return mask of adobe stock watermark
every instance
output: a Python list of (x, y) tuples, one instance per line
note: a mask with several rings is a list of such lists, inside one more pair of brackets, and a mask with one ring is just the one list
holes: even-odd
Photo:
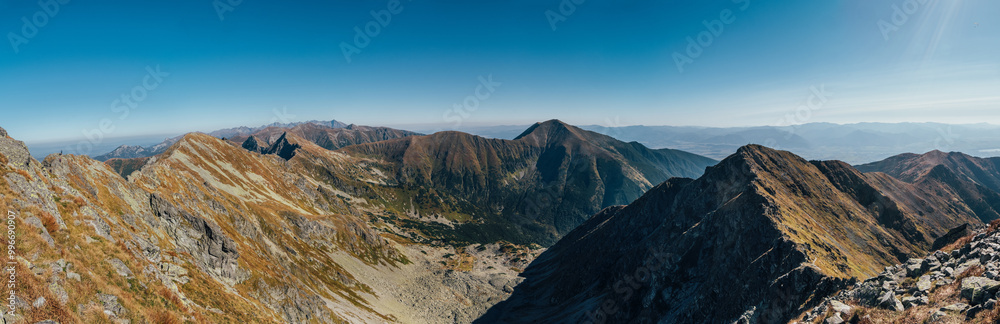
[[(134, 110), (138, 108), (140, 103), (148, 99), (150, 92), (158, 88), (170, 73), (162, 71), (159, 65), (154, 67), (148, 66), (145, 69), (147, 73), (139, 84), (135, 86), (129, 91), (121, 94), (121, 96), (111, 102), (111, 111), (118, 114), (118, 120), (126, 120)], [(92, 129), (85, 129), (81, 132), (86, 140), (80, 142), (70, 150), (79, 155), (88, 155), (98, 145), (102, 143), (106, 135), (113, 133), (116, 128), (114, 119), (108, 118), (103, 118), (98, 123), (97, 127)]]
[[(796, 134), (800, 125), (807, 123), (812, 119), (814, 112), (818, 111), (828, 104), (833, 94), (826, 89), (825, 84), (821, 84), (818, 86), (812, 85), (809, 90), (810, 94), (801, 105), (797, 106), (793, 112), (788, 113), (777, 121), (776, 127), (790, 127), (787, 132), (785, 139), (787, 140)], [(775, 149), (779, 149), (777, 139), (771, 138), (764, 143), (765, 146)]]
[(22, 46), (29, 43), (31, 39), (37, 36), (40, 30), (46, 26), (61, 10), (63, 5), (69, 4), (72, 0), (40, 0), (38, 3), (41, 9), (32, 14), (30, 20), (26, 15), (20, 19), (23, 23), (19, 34), (12, 31), (7, 34), (8, 39), (16, 55), (20, 51)]
[(544, 14), (553, 32), (557, 31), (557, 24), (566, 21), (569, 16), (573, 15), (576, 11), (578, 6), (584, 4), (587, 0), (562, 0), (555, 10), (550, 9), (545, 11)]
[(933, 145), (934, 149), (942, 151), (947, 151), (951, 150), (956, 143), (960, 135), (955, 133), (952, 126), (948, 125), (945, 129), (945, 127), (938, 126), (936, 130), (938, 132), (938, 136), (935, 140)]
[(8, 210), (7, 215), (7, 234), (6, 239), (7, 243), (7, 262), (4, 271), (6, 274), (6, 287), (8, 290), (7, 304), (5, 305), (6, 315), (15, 315), (17, 308), (16, 300), (17, 280), (16, 264), (17, 262), (17, 251), (16, 244), (17, 240), (16, 229), (16, 222), (18, 215), (16, 212)]
[(621, 127), (622, 129), (623, 125), (620, 120), (620, 116), (615, 115), (614, 119), (609, 118), (605, 118), (604, 124), (600, 127), (604, 128), (598, 133), (608, 136), (621, 140), (622, 140), (619, 136), (622, 132)]
[(216, 12), (218, 16), (220, 21), (225, 21), (225, 13), (232, 12), (239, 6), (243, 3), (243, 0), (215, 0), (211, 3)]
[(463, 121), (469, 118), (473, 112), (478, 110), (482, 102), (491, 98), (492, 96), (502, 84), (493, 80), (493, 75), (491, 74), (485, 77), (479, 75), (478, 79), (479, 83), (472, 94), (464, 98), (462, 102), (454, 104), (452, 108), (445, 111), (443, 117), (445, 122), (453, 123), (453, 127), (459, 127)]
[(270, 124), (280, 123), (282, 124), (286, 124), (290, 123), (296, 116), (289, 113), (287, 106), (280, 108), (280, 110), (275, 107), (272, 111), (273, 116), (270, 120)]
[(889, 20), (880, 19), (877, 23), (878, 27), (885, 41), (889, 41), (890, 34), (899, 31), (901, 27), (907, 23), (912, 15), (916, 14), (929, 0), (904, 0), (901, 5), (897, 4), (893, 4), (891, 7), (893, 11)]
[[(684, 52), (675, 52), (671, 55), (680, 74), (684, 72), (684, 66), (692, 64), (702, 55), (707, 48), (714, 44), (715, 40), (723, 34), (727, 25), (733, 24), (736, 20), (736, 15), (732, 9), (724, 9), (719, 12), (718, 19), (710, 20), (703, 20), (702, 24), (705, 29), (694, 36), (686, 37), (687, 45)], [(750, 0), (732, 0), (733, 3), (737, 5), (737, 10), (741, 11), (746, 11), (750, 5)]]
[[(385, 9), (377, 11), (373, 10), (370, 13), (373, 19), (362, 26), (354, 26), (355, 35), (352, 43), (344, 42), (340, 42), (340, 47), (347, 63), (352, 63), (352, 56), (359, 54), (367, 47), (371, 44), (372, 40), (381, 34), (383, 30), (392, 22), (394, 16), (399, 14), (405, 9), (400, 0), (389, 0)], [(408, 2), (413, 0), (405, 0)]]

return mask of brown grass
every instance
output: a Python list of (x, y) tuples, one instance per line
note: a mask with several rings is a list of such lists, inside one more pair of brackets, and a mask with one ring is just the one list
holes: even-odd
[(78, 207), (81, 207), (86, 206), (86, 201), (81, 197), (75, 197), (74, 196), (73, 201)]
[(956, 241), (952, 243), (947, 245), (939, 250), (942, 251), (946, 251), (944, 252), (950, 251), (961, 248), (963, 246), (971, 242), (973, 238), (973, 235), (969, 235), (961, 238)]
[(60, 226), (54, 216), (47, 212), (42, 211), (39, 215), (39, 217), (45, 229), (51, 234), (53, 234), (60, 230)]
[(172, 303), (178, 307), (183, 309), (184, 305), (182, 301), (178, 295), (171, 290), (165, 286), (161, 286), (159, 289), (159, 294), (171, 303)]
[(970, 277), (978, 277), (984, 274), (985, 270), (982, 266), (976, 265), (977, 266), (972, 266), (956, 277), (956, 282), (960, 282), (962, 279)]
[(30, 273), (29, 269), (19, 262), (14, 265), (16, 273), (23, 274), (18, 276), (17, 289), (18, 295), (28, 303), (32, 303), (40, 297), (44, 297), (46, 301), (45, 305), (41, 308), (30, 308), (22, 310), (24, 316), (28, 323), (32, 323), (50, 319), (54, 320), (61, 323), (69, 323), (82, 322), (73, 313), (58, 301), (51, 293), (46, 283)]
[(150, 323), (163, 324), (178, 324), (183, 323), (174, 313), (164, 310), (158, 310), (153, 312), (147, 316)]

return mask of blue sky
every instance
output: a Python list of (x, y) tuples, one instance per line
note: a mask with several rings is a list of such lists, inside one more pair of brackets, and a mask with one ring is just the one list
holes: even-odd
[[(987, 0), (935, 1), (846, 0), (842, 1), (583, 1), (568, 12), (573, 0), (491, 0), (471, 1), (401, 0), (389, 22), (347, 61), (341, 44), (354, 45), (355, 28), (378, 23), (371, 11), (389, 11), (390, 1), (328, 1), (290, 2), (244, 0), (220, 15), (215, 6), (229, 1), (69, 1), (51, 15), (36, 1), (0, 0), (0, 30), (7, 41), (0, 45), (0, 126), (29, 143), (81, 140), (98, 132), (106, 138), (179, 133), (290, 120), (333, 119), (361, 124), (420, 128), (504, 124), (525, 124), (555, 117), (574, 124), (742, 126), (819, 122), (899, 122), (1000, 123), (1000, 20), (1000, 2)], [(689, 38), (709, 43), (679, 71), (675, 53), (688, 55)], [(117, 100), (145, 83), (147, 88), (134, 93), (146, 96), (125, 116)], [(806, 109), (815, 87), (829, 94), (827, 100)], [(25, 33), (22, 17), (41, 22), (37, 33)], [(488, 90), (480, 85), (490, 77), (495, 84)], [(720, 31), (714, 20), (727, 19)], [(160, 76), (146, 77), (158, 67)]]

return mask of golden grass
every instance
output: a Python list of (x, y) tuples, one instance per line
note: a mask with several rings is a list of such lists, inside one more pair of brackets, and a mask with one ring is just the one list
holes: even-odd
[(54, 234), (60, 230), (60, 227), (55, 217), (47, 212), (41, 211), (38, 216), (42, 223), (44, 228), (51, 234), (55, 235)]
[(58, 300), (50, 291), (47, 284), (39, 278), (31, 274), (30, 270), (19, 262), (14, 265), (16, 273), (18, 273), (16, 291), (18, 292), (18, 296), (30, 304), (40, 297), (44, 297), (46, 301), (45, 305), (40, 308), (31, 307), (26, 309), (21, 309), (22, 314), (28, 323), (32, 323), (49, 319), (63, 323), (82, 322), (74, 313), (65, 306), (61, 304)]
[(179, 324), (184, 323), (174, 313), (162, 310), (155, 310), (147, 316), (150, 323), (161, 324)]

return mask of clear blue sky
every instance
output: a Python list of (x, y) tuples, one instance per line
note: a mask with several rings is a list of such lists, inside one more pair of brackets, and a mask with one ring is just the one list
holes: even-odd
[[(907, 20), (896, 26), (893, 6), (905, 7), (906, 0), (784, 1), (610, 1), (586, 0), (552, 28), (547, 11), (559, 13), (561, 0), (403, 0), (388, 24), (347, 62), (341, 44), (354, 43), (355, 29), (375, 20), (369, 12), (386, 10), (389, 1), (288, 1), (244, 0), (221, 17), (211, 1), (70, 1), (51, 16), (34, 0), (0, 0), (0, 29), (6, 41), (0, 45), (0, 125), (17, 138), (36, 143), (79, 139), (106, 118), (114, 128), (106, 137), (171, 134), (244, 125), (261, 125), (275, 120), (274, 109), (285, 109), (292, 120), (333, 119), (368, 125), (455, 125), (445, 112), (475, 93), (481, 76), (501, 83), (477, 108), (461, 118), (463, 125), (524, 124), (555, 117), (574, 124), (742, 126), (813, 122), (877, 122), (930, 121), (961, 123), (988, 122), (1000, 124), (1000, 2), (989, 0), (933, 1), (902, 10)], [(702, 21), (720, 19), (720, 14), (732, 21), (680, 72), (673, 53), (685, 53), (689, 42), (707, 29)], [(114, 100), (142, 85), (148, 69), (158, 67), (167, 75), (125, 118), (113, 108)], [(785, 117), (810, 98), (814, 86), (833, 94), (825, 104), (791, 119)], [(24, 32), (22, 17), (47, 20), (34, 35)], [(892, 25), (887, 39), (880, 29), (880, 20)], [(10, 43), (12, 33), (28, 42)]]

